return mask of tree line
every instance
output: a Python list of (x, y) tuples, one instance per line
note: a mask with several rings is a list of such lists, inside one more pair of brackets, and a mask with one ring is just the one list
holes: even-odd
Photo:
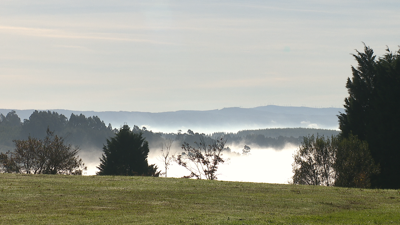
[[(34, 111), (29, 118), (22, 121), (15, 111), (11, 111), (6, 115), (0, 114), (0, 153), (14, 148), (13, 140), (21, 140), (29, 137), (41, 139), (45, 137), (47, 128), (53, 131), (58, 135), (63, 137), (65, 141), (84, 150), (88, 148), (101, 150), (107, 139), (113, 136), (119, 130), (112, 127), (111, 124), (106, 125), (98, 116), (88, 117), (82, 114), (76, 115), (72, 113), (69, 118), (62, 114), (56, 112), (46, 111)], [(301, 143), (303, 136), (307, 136), (310, 134), (318, 134), (335, 135), (339, 133), (334, 130), (299, 128), (265, 129), (255, 130), (245, 130), (234, 133), (218, 132), (207, 135), (190, 130), (186, 131), (178, 131), (174, 133), (153, 132), (145, 127), (140, 128), (134, 124), (132, 130), (136, 133), (142, 132), (143, 137), (148, 141), (150, 149), (160, 149), (165, 140), (174, 140), (175, 144), (179, 146), (184, 143), (188, 143), (193, 144), (204, 136), (208, 141), (217, 140), (222, 136), (227, 141), (226, 145), (233, 146), (247, 145), (262, 148), (266, 148), (283, 149), (287, 143), (298, 145)]]
[(66, 142), (82, 148), (89, 147), (101, 149), (106, 139), (113, 135), (115, 131), (110, 124), (107, 127), (104, 122), (98, 116), (88, 117), (81, 114), (79, 115), (71, 114), (69, 119), (64, 115), (56, 112), (44, 111), (39, 111), (35, 110), (30, 116), (29, 119), (21, 120), (14, 110), (5, 115), (0, 114), (0, 150), (4, 152), (14, 148), (13, 140), (20, 140), (27, 139), (28, 137), (41, 139), (46, 137), (48, 128), (56, 134), (63, 137)]

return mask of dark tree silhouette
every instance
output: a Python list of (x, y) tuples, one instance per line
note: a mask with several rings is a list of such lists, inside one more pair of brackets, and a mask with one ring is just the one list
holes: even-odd
[(387, 53), (381, 57), (377, 59), (373, 51), (370, 47), (365, 46), (364, 51), (353, 55), (359, 65), (356, 67), (352, 67), (352, 78), (348, 78), (346, 86), (348, 90), (349, 95), (345, 100), (345, 113), (342, 113), (338, 116), (341, 133), (341, 137), (347, 138), (352, 134), (358, 136), (359, 139), (367, 142), (372, 156), (376, 164), (379, 164), (381, 173), (372, 178), (372, 187), (385, 188), (400, 188), (400, 142), (397, 140), (400, 135), (400, 57), (400, 50), (394, 54), (387, 49)]
[(103, 147), (103, 156), (100, 158), (101, 164), (97, 167), (100, 171), (96, 174), (101, 175), (125, 175), (132, 176), (136, 175), (149, 176), (159, 176), (160, 173), (155, 165), (148, 165), (147, 159), (149, 151), (148, 142), (143, 138), (141, 133), (133, 133), (128, 125), (124, 125), (114, 137), (107, 140), (107, 145)]

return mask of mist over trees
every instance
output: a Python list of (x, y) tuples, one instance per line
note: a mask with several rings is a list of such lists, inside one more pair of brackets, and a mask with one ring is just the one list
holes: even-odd
[[(11, 149), (15, 149), (15, 144), (11, 140), (22, 140), (30, 137), (39, 139), (45, 136), (45, 132), (42, 130), (48, 128), (56, 130), (54, 134), (64, 138), (65, 142), (81, 148), (81, 152), (89, 151), (90, 155), (94, 149), (99, 153), (103, 150), (104, 155), (104, 147), (108, 148), (108, 144), (107, 139), (110, 140), (122, 130), (113, 129), (110, 123), (107, 127), (98, 116), (90, 117), (81, 114), (79, 115), (71, 114), (69, 118), (56, 112), (44, 111), (34, 111), (30, 117), (22, 121), (13, 110), (5, 116), (1, 114), (0, 129), (2, 142), (0, 147), (3, 152)], [(175, 133), (170, 133), (154, 132), (145, 127), (141, 127), (134, 125), (131, 131), (132, 134), (138, 135), (146, 141), (149, 151), (157, 152), (161, 155), (166, 152), (162, 151), (165, 146), (166, 141), (171, 141), (172, 145), (170, 154), (180, 155), (184, 152), (181, 148), (185, 143), (186, 149), (196, 150), (188, 147), (195, 146), (201, 139), (206, 143), (214, 143), (223, 137), (224, 145), (232, 148), (224, 148), (218, 153), (224, 152), (231, 154), (232, 149), (236, 150), (235, 154), (240, 155), (240, 150), (243, 149), (242, 155), (249, 155), (252, 149), (266, 149), (268, 148), (277, 150), (284, 149), (286, 145), (299, 145), (303, 139), (304, 136), (321, 134), (330, 135), (337, 135), (339, 131), (308, 128), (282, 128), (251, 130), (243, 130), (236, 133), (218, 132), (210, 134), (200, 133), (190, 129), (183, 131), (179, 130)], [(9, 165), (4, 171), (12, 169), (12, 161), (9, 161)], [(165, 173), (167, 172), (168, 162), (164, 160), (164, 164)], [(105, 170), (107, 158), (102, 158)], [(169, 160), (169, 153), (165, 159)], [(214, 180), (217, 177), (211, 176)], [(204, 173), (204, 170), (202, 176), (206, 177)], [(2, 155), (3, 159), (7, 156)], [(186, 155), (181, 159), (185, 159)]]
[[(106, 125), (98, 116), (88, 117), (82, 114), (76, 115), (72, 113), (69, 118), (62, 114), (56, 112), (44, 111), (34, 111), (29, 118), (22, 121), (13, 110), (6, 115), (0, 114), (0, 151), (5, 152), (14, 148), (13, 140), (27, 139), (29, 136), (33, 138), (41, 138), (45, 137), (47, 128), (54, 131), (57, 135), (64, 137), (66, 142), (79, 147), (84, 151), (87, 149), (94, 149), (101, 151), (107, 139), (115, 135), (118, 130), (113, 128), (110, 124)], [(253, 148), (273, 148), (278, 150), (284, 148), (286, 144), (300, 145), (302, 137), (313, 134), (336, 135), (340, 132), (333, 130), (329, 130), (306, 128), (284, 128), (249, 130), (244, 130), (236, 133), (218, 132), (207, 135), (190, 130), (171, 133), (154, 132), (144, 127), (140, 128), (134, 124), (132, 131), (135, 133), (141, 133), (149, 144), (149, 148), (153, 150), (161, 150), (163, 143), (167, 140), (174, 140), (174, 146), (180, 146), (186, 142), (193, 146), (197, 140), (204, 137), (208, 141), (217, 140), (223, 136), (226, 141), (227, 146), (242, 146), (247, 145)]]
[[(210, 110), (183, 110), (179, 111), (154, 113), (146, 112), (110, 111), (97, 112), (54, 109), (53, 111), (68, 117), (72, 114), (78, 115), (82, 114), (88, 117), (97, 116), (105, 121), (106, 125), (110, 123), (117, 128), (124, 124), (134, 125), (145, 126), (150, 130), (154, 130), (161, 131), (165, 133), (176, 133), (177, 129), (185, 132), (189, 129), (194, 131), (203, 132), (208, 134), (217, 131), (221, 131), (230, 132), (245, 129), (250, 130), (262, 128), (272, 128), (276, 127), (287, 128), (299, 127), (333, 129), (338, 129), (337, 116), (338, 112), (344, 112), (342, 108), (321, 108), (299, 107), (269, 105), (251, 108), (245, 108), (235, 107)], [(15, 110), (21, 120), (28, 119), (35, 110)], [(0, 108), (0, 113), (6, 115), (10, 110)]]

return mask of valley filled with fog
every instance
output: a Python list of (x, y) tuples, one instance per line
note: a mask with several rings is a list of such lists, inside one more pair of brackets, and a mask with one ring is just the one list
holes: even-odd
[[(223, 158), (225, 162), (219, 165), (217, 173), (217, 180), (277, 183), (288, 183), (292, 176), (293, 155), (305, 136), (316, 135), (332, 136), (338, 134), (337, 125), (337, 115), (344, 110), (340, 108), (317, 108), (273, 106), (265, 106), (253, 108), (226, 108), (218, 110), (198, 111), (182, 111), (158, 113), (134, 112), (103, 112), (58, 110), (48, 111), (0, 109), (0, 151), (5, 152), (14, 148), (13, 140), (17, 139), (22, 140), (29, 136), (35, 138), (44, 138), (47, 127), (64, 138), (67, 143), (80, 148), (79, 156), (88, 168), (82, 175), (95, 175), (98, 170), (102, 153), (102, 146), (119, 131), (119, 127), (125, 124), (130, 126), (134, 133), (141, 133), (149, 145), (148, 163), (157, 165), (158, 169), (165, 173), (161, 150), (164, 143), (169, 140), (173, 143), (171, 147), (171, 155), (176, 155), (182, 153), (182, 144), (189, 143), (192, 147), (203, 137), (209, 144), (222, 137), (229, 149), (223, 151)], [(168, 177), (183, 177), (191, 173), (173, 161), (168, 169)], [(251, 149), (246, 155), (242, 151), (245, 145)]]
[[(220, 165), (217, 174), (218, 180), (229, 181), (257, 182), (276, 183), (288, 183), (292, 176), (292, 168), (293, 158), (292, 156), (298, 146), (288, 144), (282, 149), (278, 150), (270, 148), (266, 149), (252, 148), (249, 154), (242, 154), (242, 148), (237, 147), (230, 147), (232, 152), (223, 152), (223, 158), (227, 159), (226, 162)], [(80, 155), (88, 169), (84, 173), (84, 175), (95, 175), (98, 170), (96, 167), (99, 165), (102, 152), (97, 150), (88, 150), (82, 149)], [(168, 169), (168, 177), (174, 177), (179, 178), (184, 176), (190, 174), (184, 167), (180, 166), (176, 163), (172, 162)], [(165, 173), (160, 150), (150, 149), (148, 160), (149, 164), (156, 164), (160, 170)], [(171, 153), (178, 153), (183, 151), (179, 148), (171, 149)]]

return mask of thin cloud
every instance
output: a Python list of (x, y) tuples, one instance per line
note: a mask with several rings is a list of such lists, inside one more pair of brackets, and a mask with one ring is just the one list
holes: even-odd
[(2, 26), (0, 26), (0, 30), (7, 31), (10, 33), (18, 33), (24, 35), (42, 37), (56, 38), (71, 39), (85, 39), (94, 40), (117, 41), (132, 42), (145, 43), (161, 45), (181, 45), (181, 44), (169, 42), (157, 41), (146, 39), (140, 39), (120, 37), (112, 36), (116, 34), (110, 33), (94, 33), (90, 35), (83, 35), (72, 33), (66, 33), (65, 31), (61, 31), (53, 29), (32, 28), (28, 27), (3, 26)]
[[(374, 13), (379, 13), (392, 12), (392, 9), (380, 9), (376, 7), (375, 3), (365, 4), (366, 2), (348, 1), (308, 1), (308, 3), (302, 1), (299, 5), (290, 4), (291, 7), (285, 7), (288, 5), (280, 6), (279, 7), (279, 3), (274, 6), (264, 4), (244, 3), (240, 2), (235, 5), (241, 8), (247, 8), (267, 10), (274, 11), (291, 12), (310, 13), (321, 14), (342, 15), (346, 15), (353, 16), (356, 14), (361, 14), (365, 15), (366, 11)], [(363, 10), (354, 10), (354, 8), (361, 9), (359, 5), (364, 5)], [(382, 1), (378, 6), (385, 5)], [(370, 6), (367, 8), (365, 8), (366, 5)], [(231, 7), (233, 3), (229, 3)]]
[(74, 49), (85, 50), (89, 50), (89, 48), (83, 46), (67, 45), (55, 45), (53, 46), (59, 48)]

